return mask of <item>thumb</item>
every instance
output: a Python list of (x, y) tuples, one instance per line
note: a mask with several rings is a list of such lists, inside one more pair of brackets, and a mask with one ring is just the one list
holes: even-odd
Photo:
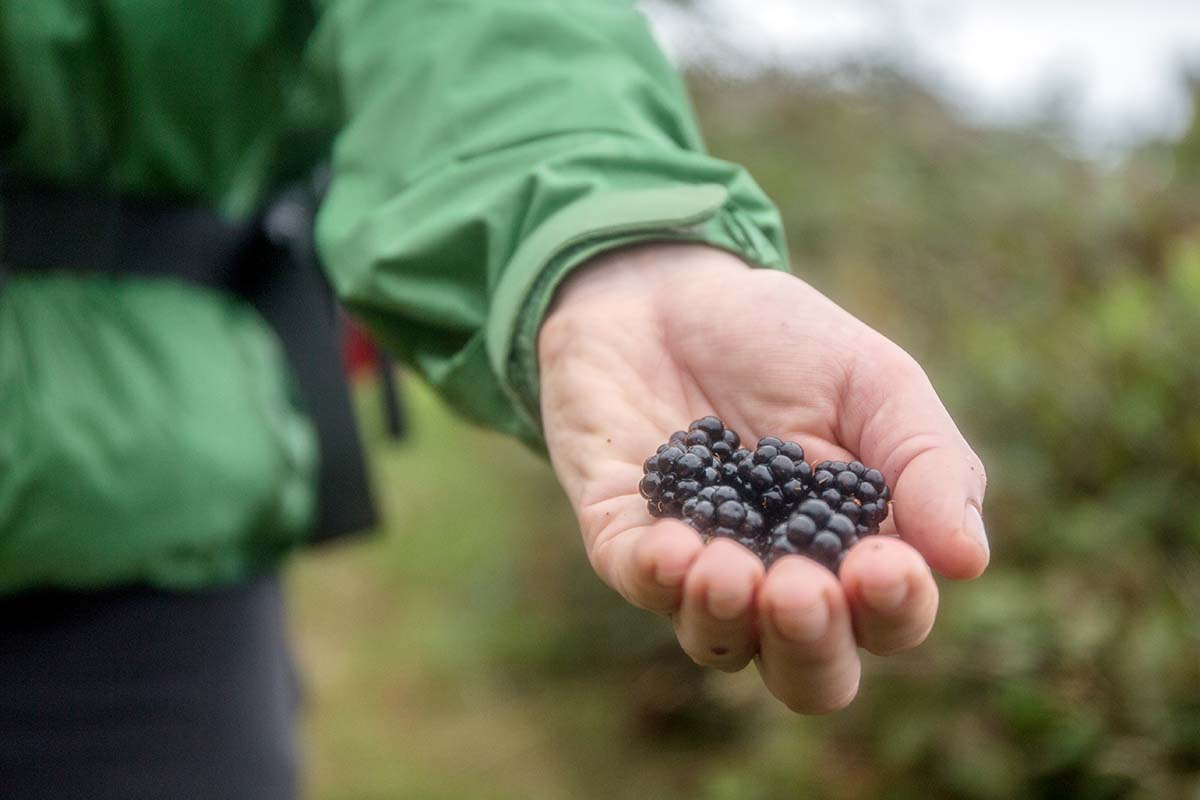
[(892, 510), (898, 534), (921, 553), (932, 568), (952, 579), (976, 578), (987, 567), (990, 553), (982, 517), (986, 480), (984, 466), (959, 431), (921, 367), (908, 354), (889, 342), (885, 357), (864, 368), (852, 369), (846, 396), (851, 407), (843, 409), (841, 439), (869, 463), (879, 464), (893, 490)]

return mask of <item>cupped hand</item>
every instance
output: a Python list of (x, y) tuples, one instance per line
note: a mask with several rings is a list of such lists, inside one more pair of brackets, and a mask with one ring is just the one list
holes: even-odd
[[(983, 466), (957, 429), (919, 365), (903, 351), (793, 275), (751, 268), (729, 253), (698, 245), (654, 244), (610, 252), (575, 272), (561, 288), (538, 336), (542, 419), (552, 463), (576, 512), (590, 561), (602, 579), (635, 606), (671, 616), (681, 647), (698, 663), (734, 672), (755, 658), (766, 688), (797, 713), (822, 713), (846, 706), (857, 692), (861, 670), (857, 647), (885, 655), (914, 647), (925, 639), (935, 619), (939, 595), (929, 567), (955, 580), (976, 577), (988, 565), (988, 550), (981, 515), (986, 480)], [(651, 518), (638, 491), (642, 463), (672, 432), (709, 413), (720, 417), (749, 444), (767, 434), (801, 443), (809, 461), (859, 459), (882, 470), (895, 497), (882, 536), (866, 537), (850, 550), (838, 576), (806, 557), (787, 556), (766, 571), (757, 557), (731, 539), (704, 544), (696, 532), (679, 520)]]

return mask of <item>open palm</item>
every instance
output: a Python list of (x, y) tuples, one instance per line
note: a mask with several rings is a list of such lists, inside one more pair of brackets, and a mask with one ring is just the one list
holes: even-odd
[[(539, 337), (543, 424), (552, 462), (578, 516), (589, 557), (599, 576), (632, 604), (671, 616), (682, 648), (697, 662), (727, 670), (741, 669), (754, 657), (767, 688), (796, 712), (816, 713), (840, 708), (854, 698), (861, 673), (856, 647), (887, 654), (919, 645), (933, 625), (939, 596), (928, 565), (951, 578), (973, 578), (985, 568), (989, 556), (980, 516), (985, 484), (984, 469), (951, 420), (919, 366), (900, 349), (793, 276), (748, 268), (739, 259), (715, 249), (684, 245), (650, 245), (607, 254), (573, 276), (562, 289)], [(894, 492), (893, 511), (882, 532), (899, 535), (870, 537), (851, 549), (838, 577), (808, 558), (788, 556), (766, 571), (757, 557), (729, 539), (703, 544), (697, 532), (675, 519), (652, 520), (637, 489), (643, 460), (673, 431), (706, 414), (716, 414), (750, 443), (767, 434), (800, 442), (810, 460), (858, 458), (882, 470)]]

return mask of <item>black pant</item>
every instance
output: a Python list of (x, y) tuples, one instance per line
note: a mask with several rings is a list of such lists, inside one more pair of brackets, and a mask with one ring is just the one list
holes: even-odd
[(298, 703), (297, 686), (286, 640), (280, 582), (273, 574), (233, 587), (194, 593), (172, 593), (138, 587), (92, 593), (38, 591), (0, 599), (0, 797), (12, 800), (74, 798), (90, 800), (190, 799), (287, 800), (296, 796), (297, 758), (293, 732)]

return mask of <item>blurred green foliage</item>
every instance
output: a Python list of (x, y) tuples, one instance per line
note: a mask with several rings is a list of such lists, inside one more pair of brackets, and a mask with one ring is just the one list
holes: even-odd
[(986, 517), (993, 544), (992, 569), (972, 584), (942, 584), (942, 614), (930, 641), (909, 655), (867, 659), (862, 694), (848, 710), (825, 718), (794, 718), (766, 697), (751, 669), (735, 676), (699, 671), (677, 653), (666, 622), (626, 607), (591, 575), (564, 501), (546, 466), (518, 446), (454, 422), (422, 386), (410, 386), (414, 436), (397, 447), (372, 429), (378, 486), (389, 516), (385, 536), (301, 560), (292, 574), (300, 654), (310, 682), (309, 752), (313, 798), (910, 798), (1200, 798), (1200, 124), (1181, 141), (1150, 144), (1114, 168), (1072, 156), (1052, 125), (1000, 130), (971, 127), (919, 86), (887, 68), (858, 67), (817, 79), (774, 74), (735, 84), (698, 77), (693, 92), (713, 152), (746, 165), (782, 207), (798, 274), (910, 350), (923, 363), (990, 471)]

